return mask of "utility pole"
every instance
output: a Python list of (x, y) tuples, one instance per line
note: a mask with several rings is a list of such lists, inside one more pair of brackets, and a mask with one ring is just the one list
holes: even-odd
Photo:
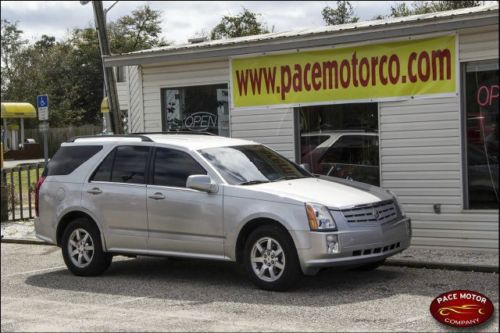
[(124, 134), (124, 130), (121, 112), (118, 99), (115, 77), (113, 72), (113, 68), (104, 66), (104, 57), (110, 55), (110, 51), (107, 33), (106, 30), (106, 20), (103, 8), (102, 1), (92, 1), (95, 17), (96, 28), (98, 35), (104, 73), (104, 78), (111, 116), (111, 127), (114, 134)]

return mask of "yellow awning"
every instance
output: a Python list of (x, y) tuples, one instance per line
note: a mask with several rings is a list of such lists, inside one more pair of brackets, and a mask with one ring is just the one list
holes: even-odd
[(28, 103), (19, 103), (8, 102), (4, 103), (1, 103), (1, 118), (37, 118), (37, 113), (35, 108), (32, 104)]

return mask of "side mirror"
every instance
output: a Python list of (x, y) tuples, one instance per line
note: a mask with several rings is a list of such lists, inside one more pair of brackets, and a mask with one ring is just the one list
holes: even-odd
[(305, 170), (309, 172), (311, 172), (310, 165), (308, 163), (305, 163), (298, 165)]
[(207, 175), (192, 175), (187, 178), (186, 187), (189, 188), (209, 193), (214, 193), (218, 191), (218, 187), (217, 184), (212, 183), (211, 178)]

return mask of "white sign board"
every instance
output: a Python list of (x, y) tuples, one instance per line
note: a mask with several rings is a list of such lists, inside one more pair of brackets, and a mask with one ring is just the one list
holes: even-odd
[(43, 108), (38, 108), (38, 117), (40, 121), (47, 121), (49, 119), (48, 114), (48, 107), (41, 107)]

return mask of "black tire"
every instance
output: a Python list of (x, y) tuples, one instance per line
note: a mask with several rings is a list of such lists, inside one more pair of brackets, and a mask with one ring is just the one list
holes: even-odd
[(372, 271), (376, 269), (385, 263), (385, 259), (379, 261), (367, 264), (355, 268), (352, 270), (359, 271)]
[[(62, 252), (65, 263), (68, 268), (74, 275), (81, 276), (95, 276), (100, 275), (108, 269), (112, 260), (112, 255), (103, 251), (100, 233), (95, 223), (87, 218), (81, 217), (82, 218), (77, 218), (68, 224), (62, 235), (61, 244)], [(85, 267), (77, 267), (70, 257), (68, 244), (72, 233), (78, 229), (82, 229), (89, 234), (91, 239), (94, 250), (90, 260)]]
[[(253, 231), (248, 238), (245, 244), (243, 262), (248, 275), (252, 282), (261, 289), (275, 291), (284, 291), (294, 287), (301, 278), (302, 274), (295, 246), (293, 240), (285, 229), (274, 225), (265, 225)], [(259, 277), (252, 266), (251, 257), (252, 250), (255, 244), (261, 239), (269, 237), (278, 242), (282, 249), (285, 257), (285, 264), (280, 277), (274, 281), (265, 281)], [(270, 274), (269, 269), (266, 273)]]

